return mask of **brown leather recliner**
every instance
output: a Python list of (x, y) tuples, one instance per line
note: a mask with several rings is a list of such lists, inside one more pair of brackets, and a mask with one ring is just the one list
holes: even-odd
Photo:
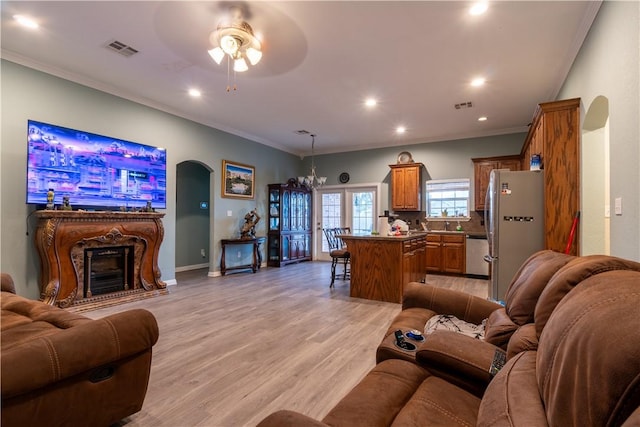
[(505, 306), (466, 293), (440, 288), (426, 284), (410, 283), (405, 287), (402, 304), (402, 310), (395, 318), (388, 329), (382, 344), (378, 348), (376, 356), (377, 363), (390, 358), (414, 360), (414, 354), (384, 344), (395, 330), (424, 330), (426, 322), (431, 318), (439, 314), (451, 314), (469, 323), (480, 324), (486, 319), (485, 338), (488, 343), (506, 349), (510, 337), (519, 327), (533, 321), (533, 314), (539, 296), (555, 272), (576, 257), (549, 250), (543, 250), (534, 254), (527, 259), (516, 273), (505, 295)]
[(388, 359), (380, 363), (319, 422), (293, 411), (278, 411), (259, 422), (258, 427), (319, 426), (487, 426), (633, 426), (640, 421), (640, 322), (640, 272), (616, 270), (593, 275), (577, 283), (558, 303), (549, 316), (535, 319), (536, 325), (542, 329), (537, 350), (525, 350), (512, 357), (490, 383), (481, 398), (437, 376), (418, 364), (399, 359)]
[(2, 399), (1, 422), (3, 427), (24, 426), (107, 426), (140, 410), (146, 394), (150, 372), (152, 349), (158, 338), (158, 326), (153, 315), (148, 310), (134, 309), (95, 320), (53, 306), (16, 295), (13, 281), (9, 275), (1, 274), (0, 281), (2, 286), (1, 299), (1, 387)]

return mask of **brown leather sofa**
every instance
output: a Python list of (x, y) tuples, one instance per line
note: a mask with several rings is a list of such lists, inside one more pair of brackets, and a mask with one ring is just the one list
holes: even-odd
[(427, 366), (401, 359), (387, 359), (380, 363), (319, 422), (299, 413), (283, 410), (272, 414), (259, 423), (258, 427), (319, 426), (527, 426), (640, 426), (640, 345), (640, 271), (614, 269), (594, 274), (587, 274), (585, 279), (571, 287), (547, 318), (534, 318), (535, 326), (542, 330), (535, 350), (525, 350), (513, 356), (491, 381), (483, 395), (478, 396), (432, 373)]
[(1, 421), (3, 427), (20, 426), (108, 426), (140, 410), (146, 393), (150, 372), (152, 348), (159, 336), (157, 323), (153, 315), (146, 310), (134, 309), (95, 320), (16, 295), (13, 281), (9, 275), (1, 274), (1, 390), (2, 398)]
[[(497, 349), (507, 350), (510, 337), (521, 327), (533, 322), (534, 312), (538, 298), (556, 272), (577, 257), (543, 249), (526, 260), (516, 273), (505, 295), (505, 306), (465, 293), (419, 283), (409, 283), (405, 288), (401, 311), (393, 320), (377, 350), (376, 359), (378, 363), (387, 359), (402, 359), (416, 362), (417, 351), (404, 351), (395, 345), (394, 331), (424, 330), (426, 321), (439, 314), (453, 315), (469, 323), (480, 324), (485, 320), (485, 342), (466, 336), (439, 331), (430, 334), (421, 354), (422, 358), (427, 356), (431, 371), (481, 397), (491, 377), (489, 369)], [(511, 351), (522, 351), (532, 345), (530, 336), (526, 335), (513, 346)]]

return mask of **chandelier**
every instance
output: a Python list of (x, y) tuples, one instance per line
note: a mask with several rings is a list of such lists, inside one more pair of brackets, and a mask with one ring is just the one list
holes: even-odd
[(312, 139), (311, 150), (311, 171), (310, 175), (306, 176), (299, 176), (298, 179), (299, 184), (304, 185), (311, 188), (316, 188), (320, 187), (325, 184), (327, 177), (321, 177), (317, 176), (316, 169), (314, 161), (314, 156), (315, 134), (310, 134)]
[(208, 53), (219, 66), (225, 58), (228, 58), (228, 74), (232, 62), (234, 72), (243, 72), (249, 70), (247, 59), (251, 65), (255, 65), (262, 59), (261, 43), (254, 35), (252, 27), (243, 19), (242, 10), (237, 6), (231, 7), (229, 16), (222, 19), (218, 25), (216, 31), (212, 32), (210, 36), (210, 42), (218, 47), (209, 50)]

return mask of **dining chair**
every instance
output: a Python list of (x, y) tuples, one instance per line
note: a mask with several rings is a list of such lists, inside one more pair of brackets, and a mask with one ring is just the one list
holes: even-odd
[(331, 272), (331, 282), (330, 287), (334, 286), (336, 275), (336, 268), (338, 263), (341, 262), (343, 266), (342, 279), (345, 280), (349, 277), (350, 272), (349, 268), (350, 260), (350, 254), (347, 249), (346, 245), (340, 237), (341, 234), (350, 234), (350, 227), (339, 227), (337, 228), (325, 228), (323, 229), (329, 248), (329, 253), (332, 259)]

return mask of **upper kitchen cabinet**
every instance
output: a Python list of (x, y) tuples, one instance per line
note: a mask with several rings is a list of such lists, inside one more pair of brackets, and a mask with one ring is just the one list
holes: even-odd
[(393, 211), (421, 211), (421, 196), (422, 188), (421, 181), (422, 171), (424, 164), (412, 162), (410, 163), (402, 163), (390, 165), (391, 171), (391, 191), (392, 205), (391, 207)]
[(520, 170), (522, 159), (520, 155), (506, 156), (480, 158), (476, 158), (472, 159), (474, 166), (474, 204), (476, 212), (485, 210), (485, 199), (488, 187), (490, 175), (491, 171), (495, 169), (506, 169), (514, 171)]
[[(564, 253), (567, 244), (574, 219), (580, 208), (580, 179), (579, 156), (580, 132), (580, 98), (559, 101), (542, 103), (537, 106), (529, 131), (521, 152), (524, 165), (528, 165), (532, 155), (539, 154), (541, 158), (541, 166), (544, 171), (545, 216), (545, 248)], [(579, 242), (577, 237), (581, 234), (577, 231), (568, 252), (573, 255), (578, 255)]]

